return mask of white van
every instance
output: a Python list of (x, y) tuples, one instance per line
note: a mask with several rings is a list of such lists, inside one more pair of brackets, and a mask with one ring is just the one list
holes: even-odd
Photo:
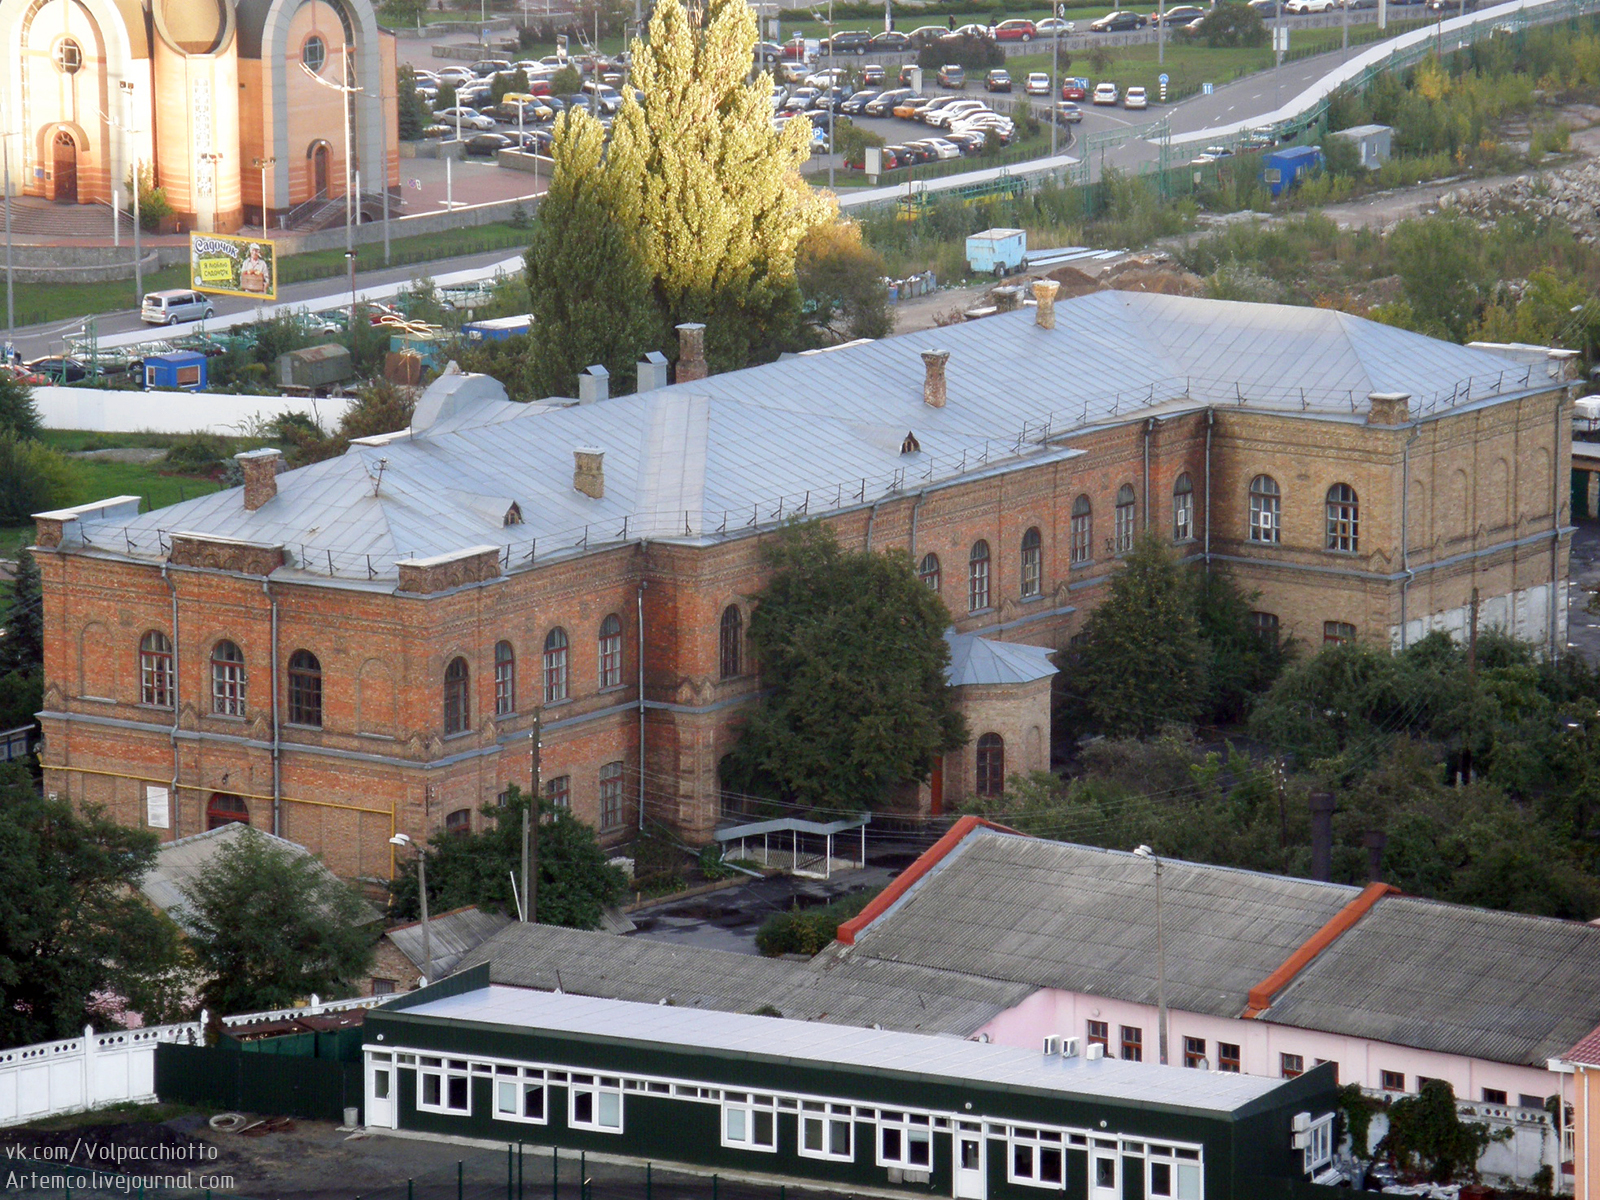
[(146, 294), (143, 298), (140, 315), (143, 322), (161, 325), (173, 325), (177, 323), (211, 319), (214, 315), (214, 308), (209, 298), (202, 294), (188, 290), (172, 289)]

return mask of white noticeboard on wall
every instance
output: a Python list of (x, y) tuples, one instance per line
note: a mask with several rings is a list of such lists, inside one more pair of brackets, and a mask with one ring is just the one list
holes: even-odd
[(146, 785), (146, 823), (149, 828), (158, 829), (168, 829), (170, 825), (169, 789), (165, 787)]

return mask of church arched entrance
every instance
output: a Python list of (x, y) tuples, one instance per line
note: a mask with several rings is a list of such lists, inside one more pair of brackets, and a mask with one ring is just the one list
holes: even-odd
[(327, 142), (317, 142), (311, 151), (314, 197), (325, 198), (329, 196), (330, 176), (330, 148)]
[(53, 140), (53, 164), (54, 198), (57, 203), (74, 204), (78, 203), (78, 147), (72, 133), (64, 129), (58, 131)]

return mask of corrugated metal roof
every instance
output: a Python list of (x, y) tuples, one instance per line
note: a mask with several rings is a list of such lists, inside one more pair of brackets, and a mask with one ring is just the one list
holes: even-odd
[(665, 1000), (678, 1007), (750, 1014), (769, 1006), (796, 1020), (869, 1026), (928, 1033), (971, 1034), (999, 1013), (1024, 999), (1035, 988), (867, 960), (846, 962), (830, 954), (809, 962), (764, 958), (637, 938), (515, 922), (460, 958), (456, 971), (488, 962), (494, 983), (655, 1004)]
[[(449, 974), (464, 955), (510, 923), (511, 919), (503, 913), (486, 912), (476, 907), (466, 907), (430, 917), (428, 924), (435, 978)], [(418, 921), (388, 929), (386, 936), (419, 970), (425, 970), (425, 952), (422, 922)]]
[[(985, 830), (974, 831), (882, 915), (856, 935), (855, 953), (860, 956), (1149, 1004), (1157, 1003), (1157, 942), (1153, 864), (1130, 854)], [(1161, 877), (1167, 994), (1171, 1007), (1226, 1017), (1240, 1016), (1249, 991), (1360, 892), (1357, 888), (1166, 860)]]
[(951, 659), (946, 669), (946, 679), (950, 686), (1022, 684), (1052, 677), (1058, 671), (1052, 660), (1053, 650), (1016, 643), (1001, 642), (971, 634), (960, 634), (948, 629), (944, 636), (950, 647)]
[(732, 1054), (757, 1060), (774, 1059), (867, 1071), (930, 1076), (1072, 1096), (1108, 1099), (1221, 1114), (1231, 1113), (1283, 1086), (1281, 1080), (1239, 1074), (1206, 1072), (1112, 1059), (1046, 1057), (1034, 1050), (954, 1039), (744, 1015), (490, 986), (485, 989), (435, 1000), (404, 1011), (404, 1016), (467, 1021), (520, 1029), (533, 1028), (591, 1038), (621, 1039)]
[[(1360, 420), (1371, 392), (1408, 392), (1418, 413), (1549, 387), (1536, 366), (1327, 310), (1109, 291), (1057, 303), (1057, 329), (1039, 329), (1028, 309), (940, 330), (861, 343), (585, 406), (515, 405), (485, 393), (481, 383), (449, 379), (420, 403), (417, 434), (353, 447), (342, 457), (279, 475), (277, 497), (251, 513), (231, 490), (132, 518), (84, 527), (100, 552), (154, 559), (174, 530), (286, 546), (289, 574), (299, 571), (361, 581), (394, 579), (396, 559), (438, 555), (485, 543), (504, 546), (507, 568), (637, 538), (711, 540), (796, 515), (852, 507), (933, 483), (1079, 453), (1050, 441), (1085, 426), (1207, 405), (1240, 405), (1328, 419)], [(572, 488), (573, 448), (590, 444), (605, 450), (605, 498), (593, 500)], [(949, 349), (946, 408), (922, 403), (923, 349)], [(519, 502), (525, 524), (502, 524), (510, 500)], [(900, 452), (909, 432), (920, 449)]]
[(1261, 1019), (1281, 1024), (1350, 1034), (1417, 1048), (1543, 1067), (1548, 1058), (1559, 1056), (1600, 1022), (1600, 928), (1584, 923), (1467, 907), (1404, 896), (1388, 896), (1311, 964), (1277, 998)]

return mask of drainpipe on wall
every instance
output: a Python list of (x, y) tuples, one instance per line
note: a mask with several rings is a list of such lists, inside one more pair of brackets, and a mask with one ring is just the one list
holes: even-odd
[[(645, 729), (646, 714), (644, 680), (645, 676), (644, 661), (645, 633), (644, 629), (643, 598), (646, 582), (641, 579), (636, 590), (637, 622), (637, 653), (638, 773), (638, 829), (643, 832), (645, 825)], [(641, 543), (642, 551), (645, 543)]]
[(1156, 424), (1156, 418), (1148, 418), (1144, 424), (1143, 437), (1143, 496), (1142, 500), (1143, 516), (1142, 528), (1148, 531), (1150, 523), (1150, 442), (1153, 429)]
[(1558, 394), (1555, 410), (1555, 434), (1551, 457), (1552, 509), (1552, 526), (1548, 646), (1551, 658), (1555, 659), (1559, 651), (1557, 633), (1558, 611), (1561, 486), (1561, 475), (1559, 464), (1563, 461), (1570, 461), (1570, 453), (1563, 457), (1560, 452), (1563, 432), (1563, 411), (1568, 393), (1567, 388)]
[(1212, 433), (1214, 421), (1214, 410), (1209, 408), (1206, 411), (1206, 430), (1204, 464), (1204, 549), (1203, 553), (1206, 571), (1209, 576), (1211, 569), (1211, 524), (1212, 502), (1211, 479), (1212, 445)]
[(1411, 445), (1420, 437), (1420, 425), (1413, 423), (1411, 433), (1403, 444), (1402, 487), (1401, 563), (1403, 575), (1400, 594), (1400, 649), (1406, 649), (1408, 642), (1407, 630), (1408, 624), (1408, 589), (1415, 576), (1409, 565), (1409, 462)]
[(879, 497), (873, 504), (869, 512), (869, 517), (865, 533), (865, 550), (870, 551), (872, 547), (872, 537), (876, 514), (879, 506), (885, 497)]
[(180, 836), (179, 776), (180, 770), (178, 737), (181, 706), (181, 641), (179, 635), (179, 615), (177, 591), (169, 572), (169, 562), (163, 561), (161, 567), (161, 575), (169, 590), (171, 601), (173, 662), (173, 720), (169, 736), (172, 749), (172, 780), (169, 798), (169, 816), (174, 841)]
[(270, 580), (263, 577), (263, 591), (269, 602), (270, 608), (271, 694), (272, 753), (272, 823), (271, 830), (274, 836), (282, 836), (281, 819), (281, 755), (279, 677), (279, 641), (278, 604), (270, 589)]

